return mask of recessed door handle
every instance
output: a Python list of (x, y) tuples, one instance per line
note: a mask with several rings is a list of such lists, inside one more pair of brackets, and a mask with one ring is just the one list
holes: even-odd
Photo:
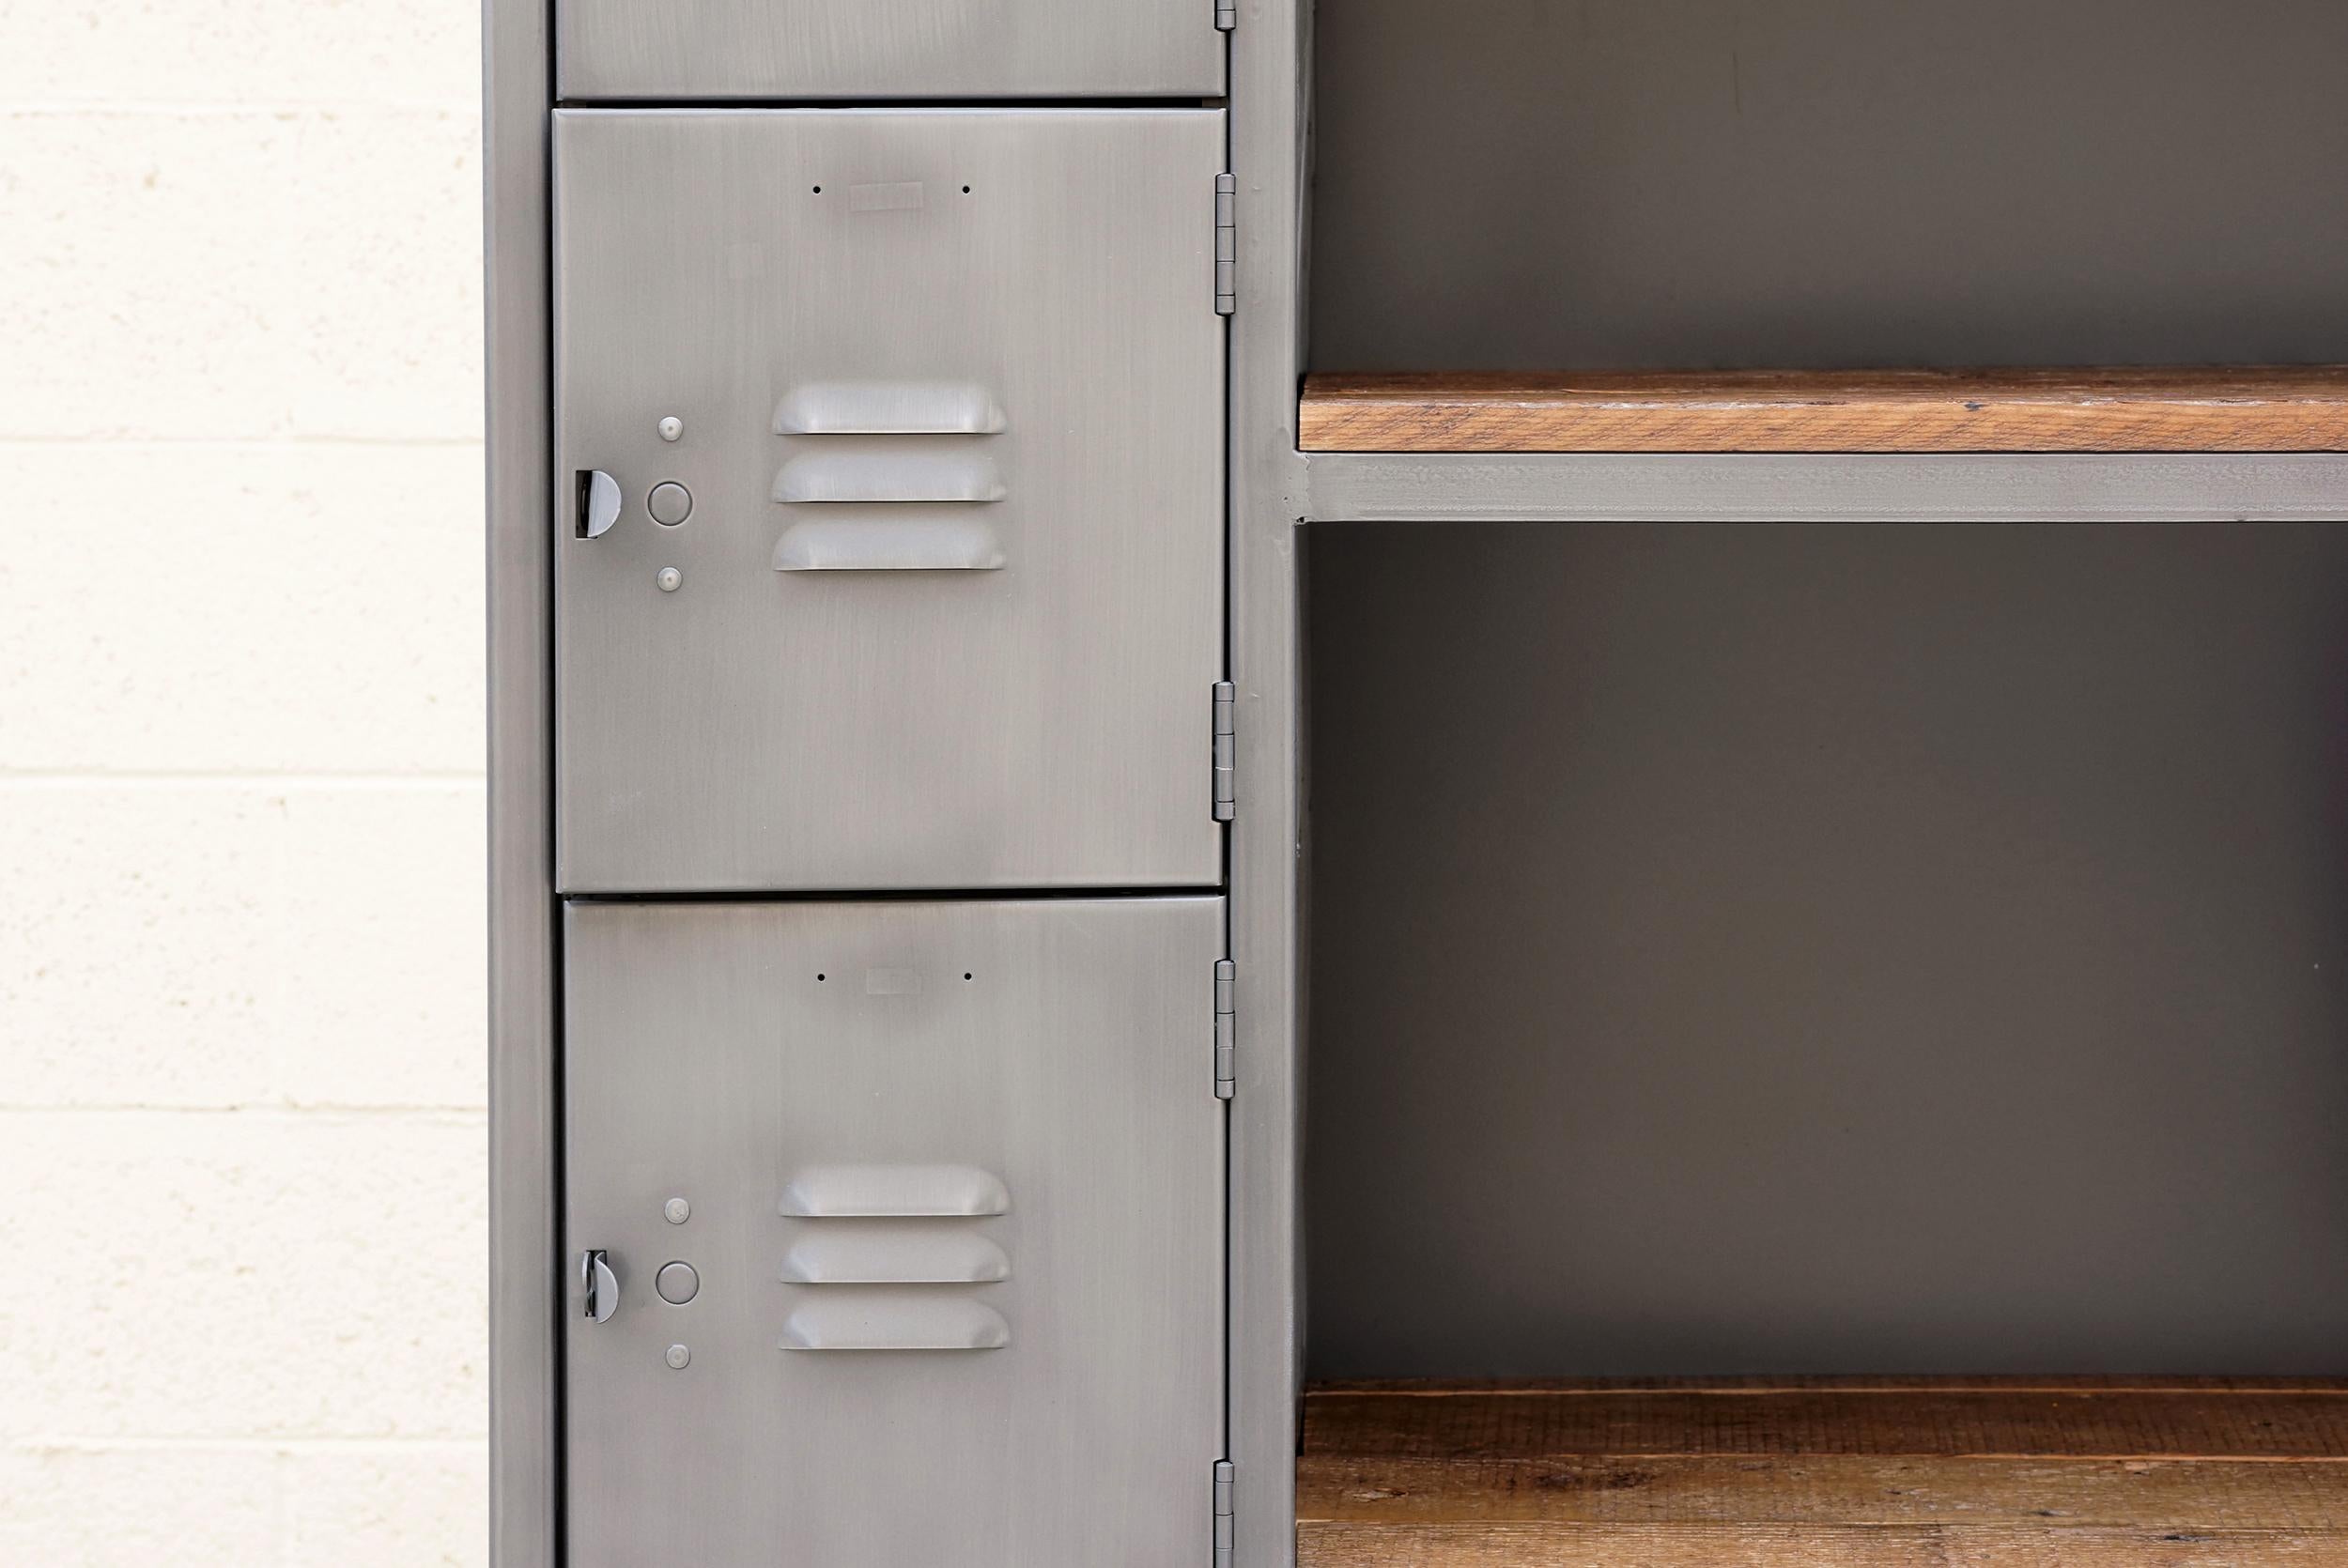
[(585, 539), (599, 538), (614, 525), (622, 508), (622, 493), (616, 479), (600, 469), (579, 470), (577, 476), (577, 536)]
[(605, 1249), (593, 1249), (583, 1253), (580, 1267), (580, 1276), (585, 1294), (584, 1316), (595, 1322), (608, 1321), (617, 1310), (620, 1294), (619, 1281), (608, 1261)]

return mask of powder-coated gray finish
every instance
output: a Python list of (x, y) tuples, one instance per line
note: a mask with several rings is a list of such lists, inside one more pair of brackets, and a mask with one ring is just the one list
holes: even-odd
[(1584, 454), (1316, 453), (1307, 457), (1304, 509), (1315, 522), (1413, 521), (1466, 524), (1537, 521), (1991, 521), (2022, 519), (2072, 521), (2330, 520), (2348, 518), (2348, 457), (2333, 454)]
[(2335, 198), (2348, 157), (2348, 8), (2331, 0), (1334, 0), (1319, 9), (1312, 360), (1321, 369), (1820, 366), (2348, 361), (2348, 204)]
[(558, 69), (564, 100), (809, 100), (1212, 97), (1223, 92), (1224, 33), (1215, 29), (1215, 0), (556, 0)]
[[(591, 1322), (575, 1283), (567, 1314), (569, 1568), (683, 1564), (936, 1564), (961, 1568), (1188, 1568), (1206, 1560), (1213, 1463), (1222, 1456), (1224, 1109), (1213, 1090), (1213, 963), (1222, 954), (1222, 901), (1187, 899), (572, 905), (566, 923), (566, 1246), (570, 1264), (601, 1248), (620, 1283), (620, 1306), (609, 1322)], [(662, 1300), (655, 1282), (671, 1263), (690, 1264), (698, 1282), (687, 1305)]]
[(2317, 526), (1882, 528), (1366, 525), (1311, 531), (1313, 1020), (1305, 1203), (1313, 1373), (1327, 1376), (1799, 1372), (2335, 1373), (2348, 1325), (2348, 529)]
[[(1209, 756), (1213, 684), (1221, 678), (1224, 324), (1213, 312), (1213, 214), (1224, 125), (1213, 111), (562, 111), (555, 127), (557, 733), (560, 884), (566, 892), (1209, 885), (1220, 878)], [(580, 537), (571, 475), (610, 472), (624, 495), (620, 521), (600, 538)], [(691, 490), (690, 519), (662, 528), (644, 500), (664, 480)]]

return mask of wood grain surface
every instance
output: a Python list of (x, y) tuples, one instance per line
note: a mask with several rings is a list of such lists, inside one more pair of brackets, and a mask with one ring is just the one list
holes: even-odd
[(1836, 1378), (1713, 1383), (1330, 1386), (1308, 1394), (1297, 1493), (1299, 1568), (1575, 1568), (1630, 1563), (1646, 1568), (2186, 1568), (2272, 1564), (2348, 1564), (2348, 1388), (2337, 1380), (1948, 1379), (1877, 1380)]
[(2348, 452), (2348, 365), (1796, 372), (1319, 374), (1306, 377), (1300, 414), (1300, 443), (1305, 451), (1417, 453), (1910, 453)]

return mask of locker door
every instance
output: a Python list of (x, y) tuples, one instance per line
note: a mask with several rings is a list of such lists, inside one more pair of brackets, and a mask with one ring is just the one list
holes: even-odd
[(555, 8), (560, 91), (564, 100), (914, 99), (1213, 97), (1223, 94), (1225, 48), (1216, 13), (1232, 11), (1232, 0), (560, 0)]
[(1224, 1111), (1213, 1092), (1213, 984), (1223, 918), (1217, 899), (573, 906), (567, 919), (566, 1180), (569, 1564), (574, 1568), (1190, 1568), (1209, 1557), (1213, 1466), (1221, 1453)]
[(1220, 876), (1208, 757), (1222, 622), (1222, 318), (1213, 312), (1213, 216), (1223, 120), (1213, 111), (564, 111), (556, 115), (557, 700), (559, 874), (565, 891), (1208, 885)]

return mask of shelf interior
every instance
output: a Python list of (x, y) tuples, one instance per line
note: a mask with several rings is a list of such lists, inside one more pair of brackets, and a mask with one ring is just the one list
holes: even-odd
[(2348, 452), (2348, 365), (2290, 366), (2031, 368), (1973, 370), (1502, 373), (1317, 374), (1306, 378), (1300, 413), (1300, 443), (1306, 451), (1427, 453), (1985, 453)]
[(1770, 367), (2298, 363), (2348, 359), (2348, 204), (2330, 198), (2348, 156), (2339, 82), (2348, 53), (2348, 7), (2332, 0), (1970, 0), (1963, 7), (1882, 0), (1347, 0), (1316, 12), (1307, 333), (1313, 370), (1579, 370)]
[(1582, 1568), (1620, 1562), (1664, 1568), (2208, 1568), (2348, 1562), (2348, 1379), (1904, 1379), (1815, 1378), (1450, 1384), (1326, 1384), (1308, 1392), (1297, 1479), (1298, 1568)]

